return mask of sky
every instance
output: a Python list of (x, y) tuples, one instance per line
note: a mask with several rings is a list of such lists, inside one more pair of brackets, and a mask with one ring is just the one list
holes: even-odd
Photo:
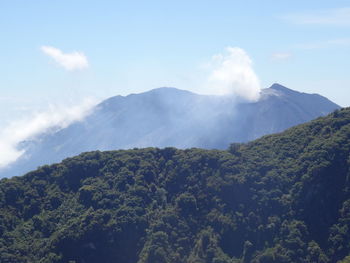
[(6, 127), (17, 120), (53, 107), (73, 107), (82, 102), (85, 108), (87, 99), (96, 102), (112, 96), (141, 92), (160, 87), (174, 87), (205, 94), (222, 94), (233, 92), (252, 100), (257, 98), (257, 92), (262, 88), (266, 88), (276, 82), (298, 91), (321, 94), (342, 106), (350, 106), (350, 1), (338, 0), (329, 1), (319, 0), (300, 1), (254, 0), (237, 1), (233, 0), (142, 1), (36, 0), (28, 1), (18, 0), (0, 0), (0, 30), (1, 34), (0, 49), (0, 128)]

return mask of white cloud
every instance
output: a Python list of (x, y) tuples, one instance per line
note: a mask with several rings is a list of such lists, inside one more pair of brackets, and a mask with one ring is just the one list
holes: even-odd
[(37, 136), (53, 129), (58, 130), (66, 127), (73, 122), (81, 120), (88, 115), (93, 106), (96, 105), (96, 101), (92, 99), (85, 99), (80, 105), (71, 107), (63, 106), (55, 106), (51, 105), (47, 111), (34, 114), (34, 115), (24, 119), (12, 122), (6, 127), (0, 131), (0, 168), (3, 168), (15, 161), (25, 153), (25, 150), (21, 149), (18, 147), (20, 143), (26, 140), (33, 139)]
[(286, 20), (295, 24), (305, 24), (322, 25), (345, 26), (350, 26), (350, 7), (346, 7), (342, 8), (330, 9), (324, 10), (320, 10), (312, 12), (306, 13), (296, 13), (287, 15), (282, 18)]
[(292, 54), (288, 52), (280, 52), (276, 53), (273, 53), (272, 55), (272, 59), (275, 60), (281, 61), (290, 59), (292, 56)]
[(49, 56), (50, 57), (57, 63), (64, 68), (69, 71), (80, 70), (87, 68), (88, 68), (89, 64), (86, 56), (81, 52), (73, 51), (75, 52), (67, 53), (63, 53), (61, 50), (54, 47), (48, 46), (42, 46), (41, 48), (42, 52)]
[(213, 56), (211, 61), (205, 65), (211, 71), (209, 75), (207, 84), (208, 88), (208, 93), (222, 95), (234, 95), (251, 101), (255, 101), (259, 98), (261, 89), (260, 82), (252, 67), (252, 61), (248, 55), (243, 49), (236, 47), (227, 47), (225, 53)]

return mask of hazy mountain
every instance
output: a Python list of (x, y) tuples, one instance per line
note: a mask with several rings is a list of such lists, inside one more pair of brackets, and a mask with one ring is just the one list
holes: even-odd
[(239, 100), (229, 96), (217, 96), (199, 95), (186, 91), (173, 88), (160, 88), (143, 93), (112, 97), (102, 102), (82, 121), (73, 123), (68, 127), (57, 132), (44, 134), (32, 141), (25, 142), (21, 145), (26, 150), (26, 154), (10, 167), (2, 172), (3, 176), (20, 175), (41, 165), (53, 163), (85, 151), (124, 149), (139, 147), (162, 147), (171, 146), (179, 148), (199, 147), (225, 149), (231, 142), (246, 142), (257, 138), (263, 135), (282, 131), (290, 127), (327, 114), (340, 107), (320, 95), (300, 93), (274, 83), (270, 88), (262, 90), (261, 97), (259, 101), (253, 103)]

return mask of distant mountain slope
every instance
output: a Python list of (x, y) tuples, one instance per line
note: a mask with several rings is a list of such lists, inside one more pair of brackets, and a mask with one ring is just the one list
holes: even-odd
[(85, 153), (51, 166), (45, 166), (24, 176), (0, 180), (0, 262), (19, 263), (29, 262), (56, 263), (74, 262), (79, 263), (135, 263), (316, 263), (347, 263), (350, 256), (350, 108), (336, 111), (328, 116), (297, 126), (277, 135), (270, 135), (246, 144), (231, 144), (229, 151), (194, 149), (180, 150), (173, 148), (159, 149), (155, 148)]
[(211, 96), (200, 95), (173, 88), (160, 88), (144, 93), (113, 97), (102, 102), (94, 110), (84, 121), (74, 123), (68, 127), (52, 134), (43, 135), (34, 141), (22, 143), (27, 153), (9, 168), (0, 174), (9, 176), (18, 175), (36, 168), (40, 165), (50, 164), (85, 151), (102, 150), (127, 149), (137, 147), (165, 147), (170, 146), (180, 148), (195, 147), (225, 149), (232, 142), (244, 142), (252, 140), (264, 135), (282, 131), (290, 127), (313, 119), (331, 112), (340, 107), (320, 95), (300, 93), (286, 88), (275, 83), (270, 89), (263, 89), (261, 99), (254, 103), (238, 101), (231, 97)]
[(263, 90), (261, 99), (255, 103), (243, 103), (238, 105), (238, 112), (242, 113), (242, 117), (239, 122), (242, 128), (236, 135), (236, 141), (244, 142), (259, 138), (264, 135), (279, 132), (291, 127), (311, 120), (321, 116), (324, 116), (340, 107), (326, 98), (317, 94), (313, 94), (301, 93), (287, 88), (278, 84), (274, 84), (268, 89)]

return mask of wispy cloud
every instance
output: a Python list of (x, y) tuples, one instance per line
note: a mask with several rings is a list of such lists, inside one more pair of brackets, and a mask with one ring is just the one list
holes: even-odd
[(261, 88), (259, 80), (253, 69), (253, 63), (250, 57), (243, 49), (236, 47), (227, 47), (224, 53), (218, 54), (213, 56), (210, 62), (206, 63), (206, 67), (210, 72), (207, 81), (208, 93), (221, 95), (230, 94), (252, 101), (258, 100)]
[(63, 52), (59, 49), (54, 47), (48, 46), (42, 46), (41, 48), (42, 52), (50, 57), (57, 63), (64, 68), (69, 71), (80, 70), (88, 68), (89, 64), (87, 58), (84, 53), (76, 51), (69, 53), (65, 53)]
[(323, 10), (319, 10), (310, 12), (298, 13), (289, 14), (282, 17), (284, 19), (295, 24), (299, 24), (322, 25), (345, 26), (350, 26), (350, 7), (345, 7), (343, 8), (329, 9)]
[(346, 47), (350, 46), (350, 38), (341, 38), (337, 39), (334, 39), (309, 43), (298, 44), (294, 46), (294, 48), (301, 49), (309, 50), (314, 49), (319, 49), (335, 47)]
[(282, 61), (290, 59), (292, 57), (292, 53), (288, 52), (275, 52), (277, 53), (273, 53), (271, 57), (273, 58), (271, 59), (278, 61)]
[(18, 147), (20, 143), (26, 140), (33, 139), (37, 136), (53, 129), (58, 130), (66, 127), (73, 122), (81, 120), (88, 115), (93, 106), (97, 104), (94, 99), (85, 99), (82, 103), (76, 106), (69, 107), (65, 106), (51, 105), (47, 111), (38, 113), (22, 120), (14, 121), (0, 131), (0, 168), (3, 168), (15, 161), (25, 153), (25, 150)]

